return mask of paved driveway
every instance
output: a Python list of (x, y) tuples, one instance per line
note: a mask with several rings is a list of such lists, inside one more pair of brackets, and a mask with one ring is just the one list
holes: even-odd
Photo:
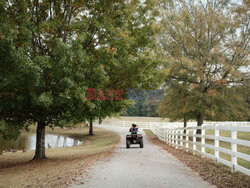
[(148, 141), (144, 133), (144, 148), (139, 148), (139, 145), (131, 145), (130, 149), (126, 149), (125, 136), (128, 132), (128, 128), (123, 128), (100, 126), (116, 132), (121, 135), (121, 141), (111, 156), (102, 160), (97, 162), (92, 168), (88, 170), (88, 174), (84, 179), (84, 184), (78, 185), (74, 185), (71, 187), (77, 188), (81, 187), (88, 188), (126, 188), (130, 187), (141, 188), (176, 188), (180, 187), (191, 188), (200, 188), (213, 187), (199, 177), (199, 175), (194, 172), (179, 161), (169, 153)]

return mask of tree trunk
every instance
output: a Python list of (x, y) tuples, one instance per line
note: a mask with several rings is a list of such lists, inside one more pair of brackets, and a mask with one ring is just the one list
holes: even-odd
[[(184, 128), (188, 127), (187, 126), (187, 122), (186, 115), (184, 115)], [(184, 129), (184, 134), (186, 134), (186, 129)]]
[(99, 122), (97, 123), (101, 124), (102, 123), (102, 119), (100, 118), (99, 117)]
[(36, 140), (36, 147), (35, 154), (33, 158), (33, 160), (36, 159), (42, 159), (46, 158), (45, 153), (45, 124), (41, 122), (37, 122)]
[[(203, 123), (204, 115), (204, 113), (199, 113), (197, 117), (197, 127), (201, 127)], [(201, 134), (201, 129), (197, 129), (196, 134)]]
[(89, 135), (93, 135), (93, 120), (91, 118), (89, 122), (90, 123), (89, 130)]

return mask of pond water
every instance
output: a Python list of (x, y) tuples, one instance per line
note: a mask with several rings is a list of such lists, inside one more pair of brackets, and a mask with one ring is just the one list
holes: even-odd
[[(23, 148), (27, 150), (34, 150), (36, 146), (36, 134), (22, 134), (24, 135), (20, 135), (17, 140), (4, 140), (1, 136), (0, 139), (0, 151), (7, 150), (9, 151), (12, 147), (17, 150), (21, 150)], [(70, 147), (77, 146), (83, 144), (83, 142), (69, 137), (60, 135), (46, 134), (45, 137), (45, 145), (47, 149), (48, 147), (48, 143), (51, 147), (52, 148)]]

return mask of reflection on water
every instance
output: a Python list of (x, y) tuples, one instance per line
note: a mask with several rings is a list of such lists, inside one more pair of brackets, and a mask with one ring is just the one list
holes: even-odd
[[(21, 150), (23, 148), (27, 150), (34, 150), (36, 145), (36, 134), (23, 134), (25, 135), (20, 135), (18, 139), (16, 141), (10, 140), (11, 141), (4, 140), (1, 136), (0, 139), (0, 151), (5, 150), (10, 150), (12, 146), (13, 148), (17, 150)], [(45, 137), (45, 145), (47, 148), (48, 144), (52, 147), (51, 148), (70, 147), (76, 146), (81, 144), (84, 142), (77, 140), (73, 139), (66, 136), (49, 134), (46, 134)]]

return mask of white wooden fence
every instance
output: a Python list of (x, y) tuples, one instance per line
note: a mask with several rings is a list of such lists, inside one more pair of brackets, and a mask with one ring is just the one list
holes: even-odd
[[(183, 127), (183, 123), (156, 122), (135, 122), (140, 128), (145, 129), (149, 129), (161, 140), (179, 149), (183, 149), (191, 151), (194, 153), (199, 153), (203, 156), (208, 157), (218, 162), (231, 167), (232, 171), (239, 171), (245, 174), (250, 175), (250, 170), (238, 164), (238, 158), (242, 159), (250, 163), (250, 155), (238, 151), (237, 148), (238, 145), (250, 147), (250, 126), (250, 122), (207, 122), (202, 125), (204, 126), (198, 127), (196, 126), (196, 122), (189, 122), (186, 128)], [(122, 127), (130, 127), (133, 122), (131, 121), (106, 121), (102, 123), (104, 124)], [(237, 131), (243, 132), (249, 135), (249, 140), (244, 140), (237, 138)], [(223, 137), (219, 132), (224, 130), (232, 132), (230, 137)], [(220, 157), (220, 152), (227, 154), (231, 156), (231, 161), (227, 160)], [(228, 144), (232, 147), (229, 149), (220, 146), (220, 142), (230, 143)], [(214, 144), (213, 145), (206, 143), (206, 139), (213, 140)], [(214, 154), (206, 152), (206, 148), (212, 150)], [(213, 130), (214, 134), (206, 134), (209, 130)], [(197, 129), (201, 129), (201, 134), (196, 134)], [(186, 130), (186, 134), (184, 134), (184, 130)], [(199, 138), (199, 141), (196, 139)]]
[[(152, 126), (151, 129), (154, 134), (161, 140), (167, 143), (176, 147), (177, 148), (181, 148), (192, 151), (194, 153), (199, 153), (203, 156), (205, 156), (215, 160), (217, 162), (222, 163), (230, 167), (231, 167), (232, 171), (239, 171), (248, 175), (250, 175), (250, 170), (239, 165), (238, 164), (238, 157), (249, 162), (250, 160), (250, 155), (243, 153), (237, 151), (237, 145), (240, 145), (250, 147), (250, 141), (246, 140), (238, 139), (237, 136), (238, 131), (250, 133), (250, 126), (241, 126), (247, 123), (231, 123), (231, 127), (228, 123), (219, 123), (212, 125), (208, 123), (200, 127), (194, 126), (186, 128), (179, 127), (177, 128), (166, 128), (158, 126)], [(231, 137), (224, 137), (220, 136), (220, 130), (226, 130), (231, 131)], [(231, 155), (231, 161), (226, 160), (220, 157), (219, 152), (225, 153)], [(226, 142), (231, 144), (231, 149), (224, 148), (219, 146), (220, 141)], [(206, 135), (206, 130), (214, 130), (214, 135)], [(204, 140), (209, 139), (214, 141), (214, 145), (208, 144)], [(213, 155), (206, 152), (206, 148), (214, 151)], [(197, 129), (201, 129), (201, 134), (197, 136), (196, 131)], [(201, 142), (197, 142), (197, 138), (201, 138)], [(200, 150), (197, 149), (197, 146), (200, 146)], [(189, 147), (189, 144), (192, 144), (192, 147)], [(186, 134), (184, 134), (184, 130), (186, 130)]]

